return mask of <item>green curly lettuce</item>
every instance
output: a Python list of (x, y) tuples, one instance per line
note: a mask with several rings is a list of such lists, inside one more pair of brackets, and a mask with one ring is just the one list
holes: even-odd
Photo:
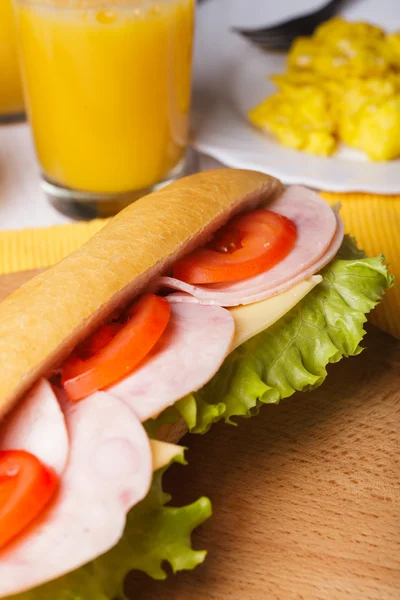
[(351, 238), (346, 237), (337, 259), (331, 262), (321, 273), (323, 280), (295, 307), (272, 326), (240, 346), (229, 355), (215, 377), (200, 390), (182, 399), (175, 405), (187, 423), (189, 430), (196, 433), (206, 433), (213, 423), (221, 419), (229, 423), (236, 417), (249, 417), (257, 413), (261, 404), (276, 403), (298, 391), (304, 391), (315, 388), (323, 383), (327, 374), (327, 365), (338, 361), (342, 358), (357, 355), (362, 351), (360, 343), (365, 333), (363, 326), (366, 320), (366, 315), (377, 303), (386, 289), (393, 284), (393, 277), (389, 275), (382, 256), (375, 258), (364, 258)]
[[(211, 516), (211, 502), (203, 497), (189, 505), (177, 508), (169, 505), (170, 495), (164, 493), (162, 487), (162, 477), (168, 466), (155, 473), (150, 491), (144, 499), (130, 511), (123, 536), (117, 545), (105, 554), (73, 572), (40, 587), (11, 597), (7, 600), (127, 600), (123, 588), (126, 575), (133, 569), (141, 570), (155, 579), (165, 579), (167, 575), (162, 566), (165, 561), (169, 563), (174, 573), (178, 571), (192, 569), (204, 561), (207, 552), (193, 550), (191, 546), (191, 532)], [(186, 464), (183, 447), (181, 452), (172, 461)]]
[(150, 418), (143, 424), (146, 431), (150, 439), (164, 439), (160, 435), (160, 428), (176, 424), (180, 420), (181, 416), (174, 406), (171, 406), (167, 408), (156, 417)]

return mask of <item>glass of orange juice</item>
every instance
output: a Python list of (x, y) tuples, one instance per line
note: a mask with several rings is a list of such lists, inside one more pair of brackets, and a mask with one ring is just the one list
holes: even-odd
[(83, 201), (100, 201), (120, 197), (137, 197), (178, 176), (183, 168), (188, 138), (188, 126), (190, 103), (194, 0), (17, 0), (17, 24), (27, 108), (46, 190), (60, 197)]
[(0, 0), (0, 121), (6, 121), (21, 117), (24, 111), (23, 93), (18, 59), (16, 34), (13, 9), (12, 0)]

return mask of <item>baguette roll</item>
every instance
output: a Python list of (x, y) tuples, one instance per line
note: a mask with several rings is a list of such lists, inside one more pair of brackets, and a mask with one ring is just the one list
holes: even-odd
[(149, 286), (154, 278), (167, 272), (176, 260), (206, 242), (212, 234), (237, 213), (266, 204), (282, 191), (282, 185), (273, 177), (256, 172), (243, 170), (222, 169), (189, 176), (141, 199), (123, 210), (104, 228), (79, 249), (53, 267), (41, 273), (0, 303), (0, 418), (4, 416), (39, 377), (46, 376), (68, 356), (73, 348), (116, 310), (124, 307)]

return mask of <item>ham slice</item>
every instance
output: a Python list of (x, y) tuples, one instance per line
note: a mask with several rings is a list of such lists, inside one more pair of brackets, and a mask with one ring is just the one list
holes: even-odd
[(182, 397), (200, 388), (212, 378), (229, 352), (234, 333), (234, 321), (229, 312), (224, 308), (186, 304), (174, 304), (171, 308), (171, 317), (165, 332), (154, 350), (141, 367), (120, 382), (109, 389), (108, 393), (128, 403), (142, 421), (157, 415)]
[(253, 288), (247, 292), (246, 296), (242, 291), (240, 296), (226, 293), (222, 294), (214, 293), (200, 294), (196, 291), (188, 292), (179, 292), (169, 295), (168, 299), (171, 304), (176, 303), (190, 303), (204, 305), (211, 305), (231, 307), (255, 303), (278, 295), (290, 289), (299, 283), (318, 273), (334, 258), (342, 244), (344, 233), (344, 225), (339, 215), (336, 215), (337, 223), (337, 229), (329, 247), (322, 257), (303, 271), (291, 279), (284, 282), (272, 289)]
[(61, 476), (68, 460), (69, 444), (67, 429), (63, 413), (50, 383), (42, 378), (30, 391), (11, 414), (2, 422), (0, 430), (0, 450), (25, 450), (39, 458), (43, 464), (53, 468)]
[[(287, 290), (295, 284), (316, 273), (332, 259), (343, 239), (343, 228), (341, 220), (326, 202), (313, 192), (300, 186), (291, 186), (282, 195), (268, 205), (269, 209), (285, 216), (295, 222), (297, 229), (297, 238), (295, 246), (287, 257), (271, 269), (257, 276), (236, 282), (194, 286), (170, 277), (163, 277), (158, 280), (159, 287), (165, 287), (180, 291), (186, 294), (174, 294), (170, 302), (196, 302), (227, 307), (247, 304), (266, 299)], [(331, 248), (337, 248), (333, 254)], [(191, 295), (193, 299), (188, 298), (187, 294)]]
[[(67, 426), (71, 441), (70, 458), (61, 482), (59, 493), (48, 510), (22, 535), (0, 552), (0, 596), (15, 594), (54, 579), (81, 566), (110, 549), (117, 543), (123, 533), (127, 511), (147, 494), (152, 478), (152, 458), (148, 436), (134, 413), (128, 406), (104, 392), (99, 392), (73, 406), (69, 406), (65, 414)], [(47, 435), (47, 430), (42, 430), (42, 436)]]

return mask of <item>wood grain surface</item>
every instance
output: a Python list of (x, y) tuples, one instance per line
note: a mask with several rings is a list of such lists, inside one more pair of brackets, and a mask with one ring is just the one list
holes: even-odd
[[(175, 503), (187, 503), (202, 495), (210, 496), (214, 507), (214, 516), (193, 535), (195, 548), (207, 548), (209, 552), (206, 562), (195, 571), (172, 576), (165, 582), (154, 582), (143, 575), (134, 574), (129, 583), (134, 600), (383, 600), (400, 599), (400, 454), (399, 429), (400, 405), (400, 342), (371, 327), (365, 342), (367, 349), (358, 357), (342, 361), (329, 369), (330, 375), (322, 387), (310, 393), (298, 394), (276, 406), (265, 406), (258, 417), (241, 421), (239, 427), (218, 424), (205, 436), (186, 436), (183, 441), (188, 447), (189, 467), (175, 466), (166, 475), (166, 487), (173, 495)], [(0, 277), (0, 296), (4, 296), (33, 274), (29, 273)]]

